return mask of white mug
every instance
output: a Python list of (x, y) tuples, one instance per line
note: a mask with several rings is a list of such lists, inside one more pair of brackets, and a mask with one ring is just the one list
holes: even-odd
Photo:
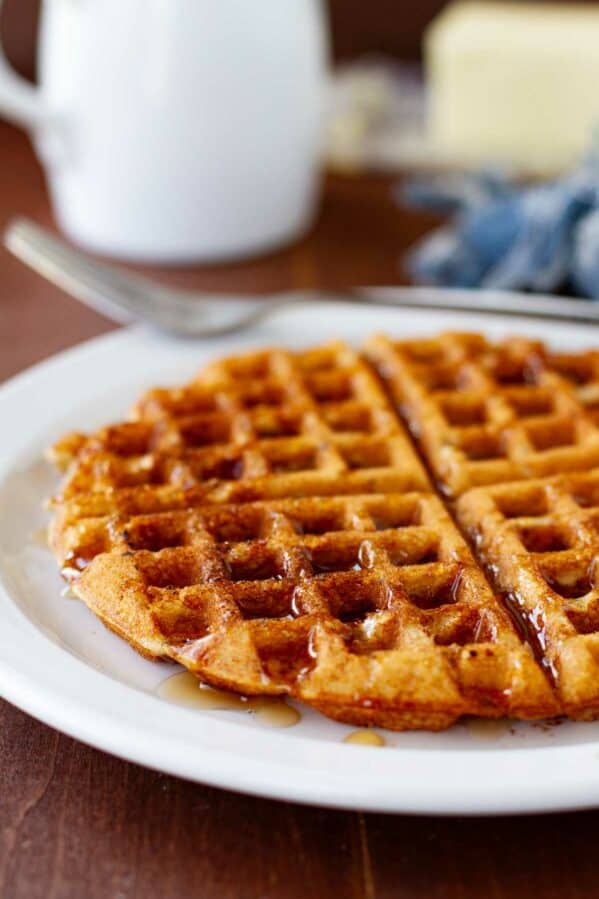
[(250, 255), (294, 239), (309, 227), (315, 212), (318, 194), (322, 126), (327, 80), (327, 30), (320, 0), (43, 0), (39, 54), (40, 88), (20, 78), (0, 55), (0, 112), (33, 133), (36, 147), (47, 172), (53, 204), (59, 224), (70, 237), (91, 250), (130, 259), (169, 263), (214, 260)]

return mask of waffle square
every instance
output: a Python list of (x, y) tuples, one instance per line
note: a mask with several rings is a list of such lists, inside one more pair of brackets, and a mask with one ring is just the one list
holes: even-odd
[(577, 354), (551, 352), (539, 342), (517, 338), (493, 344), (478, 334), (447, 333), (434, 338), (397, 341), (377, 335), (367, 343), (366, 352), (379, 371), (418, 444), (443, 493), (457, 497), (470, 487), (593, 468), (599, 464), (599, 352), (589, 351)]
[(599, 553), (599, 470), (587, 473), (477, 488), (466, 493), (457, 504), (458, 519), (476, 547), (478, 556), (492, 574), (494, 582), (539, 660), (555, 684), (563, 710), (573, 718), (595, 718), (599, 712), (599, 571), (596, 566)]

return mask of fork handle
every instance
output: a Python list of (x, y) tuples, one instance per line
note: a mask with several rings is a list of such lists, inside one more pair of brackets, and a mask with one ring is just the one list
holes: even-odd
[(26, 219), (17, 219), (9, 224), (4, 236), (5, 246), (18, 258), (39, 274), (70, 295), (112, 319), (122, 323), (129, 323), (137, 318), (143, 318), (142, 298), (147, 306), (147, 287), (143, 278), (127, 273), (122, 273), (116, 268), (93, 259), (80, 251), (70, 247), (67, 243), (44, 228)]

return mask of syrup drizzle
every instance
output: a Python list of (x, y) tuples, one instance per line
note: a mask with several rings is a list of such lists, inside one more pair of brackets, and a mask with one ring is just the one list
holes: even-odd
[[(498, 595), (522, 639), (531, 649), (536, 660), (548, 679), (552, 687), (558, 686), (559, 673), (554, 661), (546, 654), (547, 644), (546, 624), (542, 609), (537, 607), (531, 611), (527, 609), (525, 601), (517, 591), (508, 592), (497, 590)], [(492, 584), (498, 585), (498, 567), (488, 561), (486, 554), (482, 549), (482, 533), (478, 530), (470, 536), (475, 549), (475, 556), (486, 571)]]
[(373, 746), (377, 747), (386, 746), (386, 739), (373, 730), (365, 729), (361, 729), (352, 732), (345, 737), (343, 741), (344, 743)]
[(170, 677), (158, 686), (157, 695), (162, 699), (190, 708), (213, 710), (238, 711), (255, 714), (257, 720), (270, 727), (285, 728), (297, 724), (301, 718), (301, 714), (281, 697), (271, 696), (247, 697), (207, 686), (201, 682), (189, 672), (183, 671)]
[(531, 648), (537, 661), (546, 674), (552, 686), (557, 686), (559, 674), (554, 661), (546, 654), (547, 644), (546, 624), (542, 609), (538, 607), (532, 610), (528, 610), (522, 597), (516, 591), (503, 595), (504, 604), (525, 641)]

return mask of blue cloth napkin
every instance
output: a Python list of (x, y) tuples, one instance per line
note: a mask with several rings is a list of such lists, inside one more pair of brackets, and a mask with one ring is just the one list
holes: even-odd
[(567, 286), (584, 296), (599, 299), (599, 150), (589, 156), (570, 174), (552, 182), (520, 188), (500, 172), (444, 176), (409, 181), (400, 188), (400, 199), (406, 205), (432, 210), (451, 215), (449, 224), (433, 231), (409, 252), (407, 262), (412, 276), (416, 282), (455, 287), (476, 287), (551, 292)]

